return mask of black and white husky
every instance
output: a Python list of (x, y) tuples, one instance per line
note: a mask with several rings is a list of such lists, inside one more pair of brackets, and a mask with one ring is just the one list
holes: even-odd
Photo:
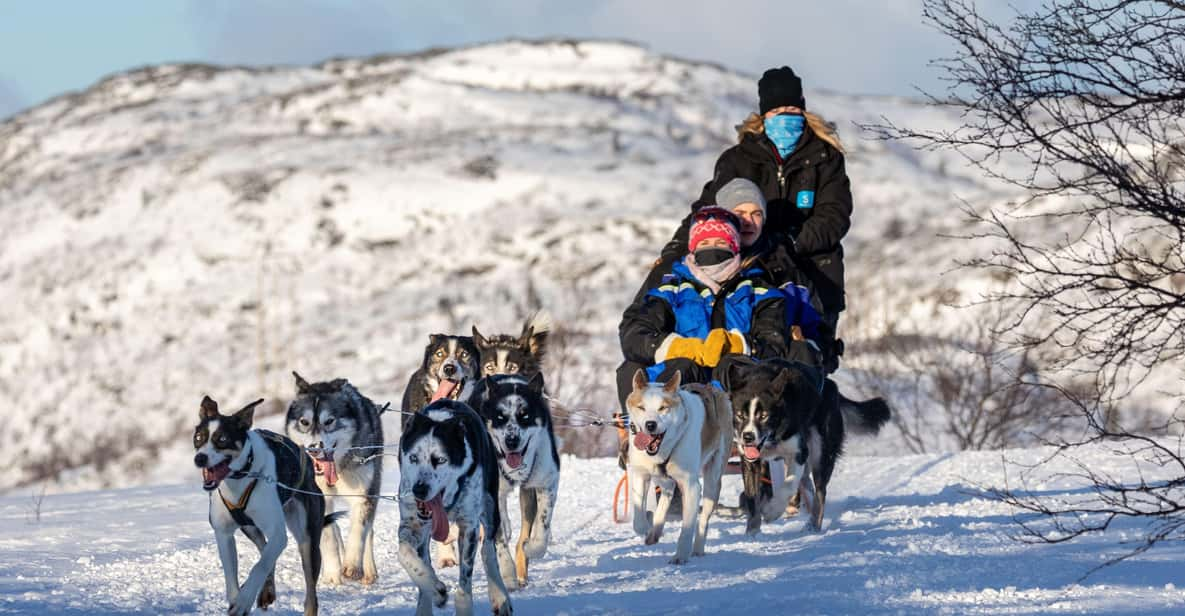
[[(314, 480), (310, 462), (297, 445), (283, 436), (263, 430), (252, 430), (254, 408), (263, 400), (257, 400), (232, 415), (221, 415), (214, 400), (204, 397), (200, 405), (199, 422), (194, 431), (195, 465), (202, 470), (204, 489), (210, 493), (209, 520), (214, 531), (224, 574), (230, 614), (236, 616), (249, 613), (254, 605), (266, 609), (276, 598), (274, 576), (275, 563), (287, 544), (286, 526), (298, 543), (305, 579), (304, 615), (310, 616), (318, 613), (316, 585), (321, 563), (320, 541), (323, 525), (333, 523), (333, 517), (326, 518), (324, 500)], [(238, 560), (234, 534), (236, 529), (241, 530), (260, 549), (260, 558), (241, 587), (238, 582)]]
[[(493, 443), (500, 470), (499, 505), (501, 516), (500, 532), (497, 537), (499, 565), (503, 572), (515, 571), (515, 577), (503, 576), (507, 586), (512, 589), (526, 585), (528, 578), (528, 560), (542, 557), (547, 550), (560, 473), (560, 462), (548, 404), (543, 395), (543, 376), (537, 373), (529, 379), (517, 375), (496, 375), (487, 377), (478, 384), (475, 405), (486, 424)], [(519, 499), (522, 516), (519, 537), (513, 559), (508, 546), (511, 532), (507, 502), (508, 494), (517, 487), (519, 491)]]
[[(763, 520), (771, 521), (781, 516), (793, 497), (803, 500), (810, 513), (809, 526), (815, 530), (821, 529), (828, 483), (843, 449), (846, 424), (854, 433), (875, 434), (890, 417), (890, 409), (881, 397), (856, 403), (840, 394), (834, 380), (825, 379), (820, 390), (818, 372), (802, 363), (771, 359), (764, 362), (738, 361), (730, 364), (724, 375), (724, 383), (731, 396), (735, 443), (741, 453), (745, 486), (740, 503), (748, 518), (746, 533), (757, 533)], [(759, 484), (761, 461), (771, 462), (772, 496)]]
[(481, 360), (481, 375), (485, 377), (497, 374), (517, 374), (529, 379), (541, 372), (546, 349), (550, 326), (550, 319), (546, 312), (539, 312), (527, 320), (519, 336), (503, 334), (494, 335), (487, 337), (479, 333), (476, 326), (472, 327), (473, 340), (479, 352)]
[(465, 403), (445, 399), (434, 402), (412, 416), (400, 439), (400, 490), (399, 560), (419, 590), (417, 615), (431, 616), (433, 607), (443, 607), (447, 601), (447, 588), (436, 575), (429, 557), (429, 539), (443, 540), (447, 536), (449, 523), (455, 523), (459, 530), (459, 581), (455, 598), (457, 615), (472, 615), (472, 576), (476, 552), (480, 546), (493, 613), (502, 616), (512, 614), (511, 604), (499, 567), (494, 538), (500, 533), (501, 516), (498, 498), (499, 470), (493, 443), (480, 417)]
[(421, 366), (411, 376), (403, 394), (401, 409), (403, 413), (401, 425), (405, 428), (410, 419), (409, 414), (417, 412), (436, 399), (468, 400), (472, 394), (474, 383), (480, 378), (479, 351), (472, 337), (437, 334), (431, 334)]
[(365, 584), (372, 584), (377, 578), (373, 540), (373, 527), (378, 497), (381, 489), (383, 432), (378, 408), (345, 379), (310, 384), (294, 371), (296, 397), (289, 406), (285, 424), (285, 433), (308, 453), (314, 467), (317, 485), (325, 495), (326, 510), (334, 511), (334, 496), (366, 494), (376, 498), (344, 497), (350, 512), (350, 533), (344, 547), (339, 526), (335, 524), (325, 530), (321, 538), (321, 550), (325, 564), (323, 582), (339, 585), (343, 579), (359, 579)]

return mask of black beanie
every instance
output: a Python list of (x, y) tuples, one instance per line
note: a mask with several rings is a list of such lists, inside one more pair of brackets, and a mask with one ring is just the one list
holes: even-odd
[(793, 106), (806, 110), (801, 80), (789, 67), (784, 66), (780, 68), (770, 69), (765, 72), (758, 83), (759, 97), (759, 110), (762, 115), (772, 109), (785, 106)]

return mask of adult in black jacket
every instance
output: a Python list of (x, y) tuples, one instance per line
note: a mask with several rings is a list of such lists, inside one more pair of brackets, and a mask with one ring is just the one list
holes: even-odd
[[(838, 314), (845, 309), (843, 252), (840, 242), (850, 228), (852, 198), (841, 145), (830, 126), (815, 114), (807, 112), (799, 78), (787, 67), (766, 71), (759, 83), (760, 113), (751, 114), (739, 130), (739, 143), (725, 151), (717, 161), (713, 179), (709, 181), (670, 242), (663, 249), (661, 259), (652, 270), (644, 287), (648, 288), (686, 254), (687, 234), (694, 212), (707, 205), (715, 204), (716, 192), (734, 178), (746, 178), (758, 184), (767, 200), (767, 218), (760, 246), (755, 247), (775, 285), (807, 280), (820, 301), (825, 325), (821, 339), (828, 373), (834, 370), (843, 347), (835, 341)], [(801, 132), (792, 143), (786, 143), (785, 123), (798, 122)], [(779, 128), (776, 135), (767, 134), (767, 125)]]

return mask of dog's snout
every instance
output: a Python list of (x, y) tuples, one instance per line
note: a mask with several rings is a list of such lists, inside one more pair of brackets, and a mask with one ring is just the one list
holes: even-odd
[(194, 462), (197, 467), (202, 468), (206, 468), (208, 464), (208, 456), (204, 453), (199, 453), (195, 455)]
[(413, 486), (412, 490), (414, 497), (420, 500), (426, 500), (428, 496), (429, 488), (428, 484), (421, 482), (416, 482)]
[(743, 442), (747, 444), (753, 444), (756, 440), (756, 433), (746, 431), (742, 433), (742, 438)]
[(456, 375), (457, 369), (455, 365), (451, 363), (447, 363), (442, 368), (442, 373), (447, 377), (452, 377)]
[(521, 442), (521, 438), (516, 434), (513, 434), (506, 436), (505, 441), (507, 447), (513, 450), (517, 450)]
[(652, 434), (657, 431), (658, 426), (656, 421), (647, 421), (644, 423), (644, 427), (647, 432)]

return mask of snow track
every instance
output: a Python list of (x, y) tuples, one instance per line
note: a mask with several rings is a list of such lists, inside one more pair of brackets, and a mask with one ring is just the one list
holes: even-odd
[[(667, 565), (679, 523), (672, 523), (659, 545), (646, 547), (627, 524), (613, 525), (608, 507), (619, 472), (613, 459), (583, 460), (566, 457), (552, 544), (546, 557), (532, 565), (530, 586), (512, 595), (516, 614), (857, 614), (1030, 614), (1061, 613), (1179, 614), (1185, 611), (1185, 548), (1162, 547), (1078, 581), (1090, 568), (1123, 553), (1122, 540), (1135, 538), (1136, 527), (1117, 525), (1109, 533), (1058, 546), (1027, 545), (1008, 537), (1015, 529), (1009, 509), (987, 497), (981, 489), (1002, 482), (1001, 455), (1019, 463), (1036, 461), (1044, 449), (893, 458), (848, 457), (837, 470), (823, 533), (807, 533), (801, 517), (767, 524), (757, 538), (743, 535), (743, 521), (715, 519), (708, 539), (708, 554), (682, 567)], [(0, 500), (0, 613), (83, 614), (225, 614), (220, 567), (206, 513), (207, 499), (195, 480), (191, 485), (45, 496), (37, 523), (29, 497), (10, 496)], [(416, 593), (396, 560), (397, 510), (385, 501), (379, 508), (375, 539), (381, 579), (369, 588), (354, 584), (320, 590), (322, 614), (411, 614)], [(302, 592), (298, 555), (290, 548), (279, 560), (277, 613), (300, 613)], [(1083, 486), (1065, 478), (1051, 478), (1034, 487), (1053, 497), (1082, 493)], [(1100, 449), (1088, 451), (1086, 459), (1097, 469), (1119, 470), (1123, 461)], [(483, 574), (474, 583), (478, 614), (489, 608)], [(255, 560), (256, 551), (240, 538), (241, 576)], [(735, 503), (740, 477), (726, 477), (725, 502)], [(450, 587), (456, 582), (455, 568), (442, 574)], [(384, 484), (393, 492), (397, 477), (390, 471)], [(517, 502), (510, 502), (517, 528)]]

